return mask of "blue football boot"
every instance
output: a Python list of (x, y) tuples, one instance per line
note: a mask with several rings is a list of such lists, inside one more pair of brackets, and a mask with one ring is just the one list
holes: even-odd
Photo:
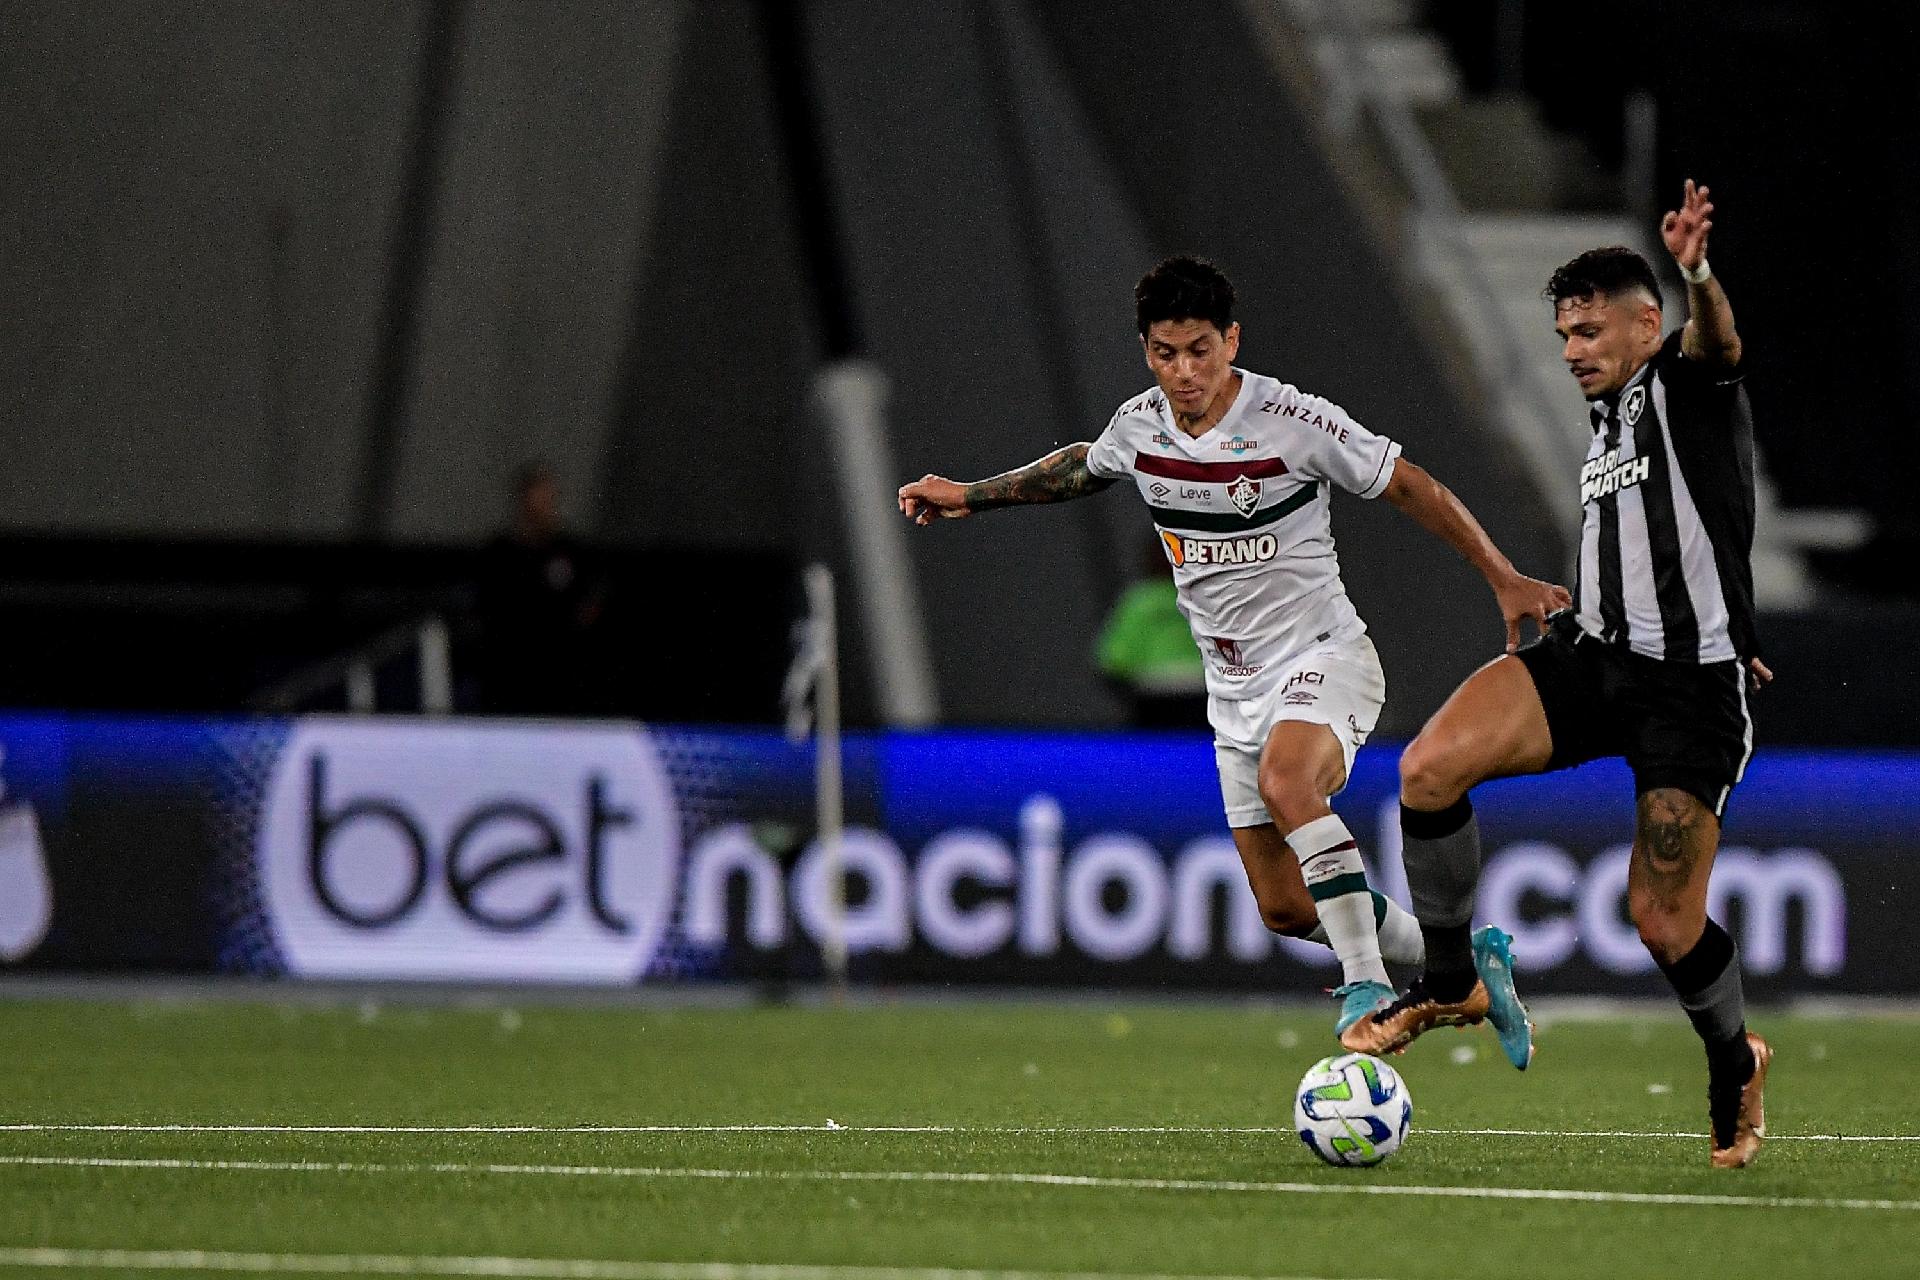
[(1472, 934), (1472, 950), (1475, 969), (1488, 994), (1487, 1020), (1493, 1025), (1504, 1053), (1515, 1068), (1525, 1071), (1533, 1054), (1533, 1028), (1524, 1005), (1517, 995), (1512, 977), (1511, 936), (1495, 926), (1485, 925)]
[(1342, 1002), (1340, 1014), (1335, 1027), (1335, 1034), (1337, 1038), (1357, 1021), (1391, 1005), (1396, 994), (1392, 986), (1372, 980), (1363, 980), (1344, 984), (1331, 992), (1332, 996)]

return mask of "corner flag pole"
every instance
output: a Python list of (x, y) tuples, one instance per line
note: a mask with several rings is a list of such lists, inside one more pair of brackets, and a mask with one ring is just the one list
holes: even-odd
[(826, 884), (826, 917), (820, 943), (824, 969), (836, 1000), (844, 998), (847, 982), (848, 956), (845, 928), (845, 900), (843, 843), (844, 813), (835, 583), (830, 569), (819, 563), (809, 565), (803, 574), (809, 613), (794, 670), (790, 672), (788, 694), (790, 737), (804, 714), (801, 706), (808, 684), (813, 695), (817, 836), (819, 857)]

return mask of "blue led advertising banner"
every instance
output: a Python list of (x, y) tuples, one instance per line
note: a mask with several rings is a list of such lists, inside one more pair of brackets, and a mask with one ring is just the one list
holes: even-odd
[[(771, 733), (632, 725), (330, 717), (274, 720), (137, 719), (0, 715), (0, 967), (44, 971), (230, 972), (338, 979), (615, 984), (816, 976), (832, 895), (813, 827), (812, 751)], [(1262, 928), (1221, 812), (1210, 744), (1203, 735), (855, 734), (846, 741), (845, 933), (858, 981), (1213, 989), (1305, 994), (1338, 982), (1330, 952)], [(1755, 995), (1920, 992), (1920, 957), (1874, 940), (1905, 937), (1920, 842), (1920, 754), (1769, 750), (1763, 745), (1732, 800), (1711, 905), (1736, 935)], [(1661, 983), (1625, 912), (1633, 797), (1624, 767), (1600, 764), (1548, 777), (1490, 784), (1476, 792), (1486, 851), (1479, 912), (1510, 929), (1529, 992), (1657, 994)], [(1392, 746), (1372, 746), (1336, 805), (1361, 841), (1377, 886), (1404, 902)]]

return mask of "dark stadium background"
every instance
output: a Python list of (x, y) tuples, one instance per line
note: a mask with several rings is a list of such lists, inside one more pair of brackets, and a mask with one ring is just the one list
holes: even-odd
[[(102, 867), (209, 876), (167, 896), (216, 915), (225, 817), (254, 795), (218, 746), (256, 715), (422, 707), (435, 635), (447, 640), (452, 711), (487, 711), (486, 544), (509, 517), (509, 483), (529, 459), (549, 466), (592, 584), (592, 642), (544, 658), (559, 691), (512, 711), (758, 734), (778, 726), (807, 563), (836, 575), (847, 723), (879, 733), (917, 720), (880, 645), (871, 543), (903, 534), (905, 617), (925, 643), (939, 727), (1116, 731), (1124, 708), (1093, 666), (1093, 639), (1150, 537), (1129, 494), (910, 531), (887, 510), (891, 486), (929, 470), (971, 479), (1091, 435), (1146, 383), (1129, 310), (1132, 282), (1161, 254), (1191, 249), (1220, 261), (1241, 288), (1245, 363), (1336, 399), (1458, 490), (1524, 569), (1563, 579), (1572, 565), (1560, 522), (1495, 422), (1502, 386), (1471, 357), (1475, 336), (1418, 277), (1410, 195), (1382, 124), (1360, 110), (1324, 5), (1276, 0), (1080, 4), (1039, 0), (323, 0), (307, 4), (14, 0), (0, 26), (0, 704), (15, 754), (0, 779), (39, 808), (68, 910), (103, 901)], [(1920, 668), (1920, 518), (1908, 491), (1920, 460), (1920, 123), (1911, 17), (1787, 0), (1569, 8), (1541, 0), (1352, 5), (1368, 22), (1391, 10), (1452, 61), (1459, 100), (1418, 114), (1465, 207), (1610, 216), (1647, 234), (1688, 175), (1709, 183), (1719, 206), (1711, 251), (1745, 335), (1760, 446), (1785, 515), (1845, 511), (1859, 533), (1803, 549), (1808, 589), (1761, 620), (1777, 682), (1757, 704), (1762, 747), (1877, 750), (1866, 773), (1807, 766), (1839, 790), (1869, 776), (1911, 796)], [(1386, 507), (1339, 501), (1335, 518), (1345, 576), (1381, 650), (1392, 692), (1377, 742), (1389, 752), (1501, 638), (1489, 596), (1447, 550)], [(964, 765), (932, 800), (922, 778), (853, 777), (850, 816), (928, 835), (971, 804)], [(1858, 846), (1875, 911), (1898, 895), (1883, 878), (1907, 839), (1822, 814), (1828, 793), (1807, 790), (1768, 840)], [(876, 372), (886, 388), (876, 449), (844, 450), (825, 421), (823, 371)], [(215, 929), (110, 961), (204, 968), (252, 945)], [(787, 873), (813, 815), (782, 791), (769, 853)], [(672, 763), (684, 798), (746, 766), (702, 762), (707, 745)], [(1181, 781), (1180, 814), (1212, 812), (1205, 768)], [(36, 963), (85, 966), (89, 949), (60, 934)], [(1149, 748), (1111, 736), (1089, 756), (1048, 745), (1054, 763)], [(140, 830), (154, 836), (122, 862), (97, 843)], [(980, 739), (984, 761), (1010, 759), (1011, 739)], [(1528, 351), (1553, 350), (1544, 303)]]
[[(834, 469), (809, 410), (808, 379), (824, 359), (855, 351), (887, 374), (894, 469), (980, 475), (1090, 434), (1146, 379), (1131, 336), (1127, 290), (1146, 263), (1177, 248), (1214, 254), (1241, 283), (1249, 363), (1341, 401), (1456, 486), (1522, 561), (1545, 573), (1567, 558), (1509, 466), (1428, 307), (1394, 281), (1394, 246), (1310, 121), (1319, 104), (1273, 70), (1243, 6), (1061, 3), (506, 2), (140, 5), (21, 0), (0, 16), (0, 113), (9, 159), (1, 259), (0, 701), (11, 705), (236, 708), (272, 675), (350, 645), (424, 608), (459, 607), (468, 549), (500, 523), (511, 468), (533, 455), (551, 460), (578, 532), (623, 554), (645, 607), (619, 711), (672, 718), (717, 716), (766, 719), (786, 639), (766, 560), (847, 562)], [(1765, 712), (1771, 736), (1818, 743), (1911, 741), (1919, 531), (1907, 483), (1920, 461), (1920, 201), (1911, 157), (1920, 138), (1906, 22), (1806, 2), (1670, 6), (1432, 5), (1472, 91), (1525, 93), (1591, 178), (1571, 201), (1618, 189), (1624, 99), (1641, 88), (1658, 100), (1657, 183), (1632, 194), (1651, 215), (1689, 173), (1711, 183), (1721, 207), (1713, 247), (1749, 343), (1761, 443), (1784, 504), (1860, 507), (1877, 532), (1861, 549), (1818, 557), (1818, 603), (1767, 625), (1782, 679)], [(1144, 518), (1121, 494), (1094, 503), (946, 527), (910, 542), (945, 719), (961, 723), (1101, 725), (1119, 714), (1085, 659), (1094, 628), (1136, 559)], [(1382, 647), (1394, 691), (1388, 730), (1404, 736), (1493, 637), (1473, 578), (1392, 514), (1346, 503), (1337, 517), (1348, 577)], [(852, 718), (876, 719), (855, 627)], [(1524, 17), (1517, 43), (1494, 38), (1503, 11)]]

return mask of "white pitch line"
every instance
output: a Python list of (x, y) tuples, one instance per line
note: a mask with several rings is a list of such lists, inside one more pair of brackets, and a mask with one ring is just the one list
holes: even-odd
[(1575, 1189), (1135, 1178), (1043, 1173), (951, 1171), (760, 1170), (584, 1165), (434, 1163), (417, 1165), (350, 1162), (208, 1160), (46, 1156), (0, 1156), (0, 1166), (75, 1167), (132, 1170), (284, 1172), (355, 1174), (541, 1176), (692, 1180), (1020, 1185), (1121, 1190), (1323, 1195), (1365, 1195), (1652, 1205), (1891, 1211), (1920, 1211), (1920, 1200), (1829, 1198), (1596, 1191)]
[[(0, 1132), (234, 1133), (383, 1135), (446, 1134), (528, 1135), (610, 1134), (865, 1133), (936, 1134), (972, 1132), (1080, 1132), (1066, 1128), (1046, 1130), (986, 1129), (942, 1125), (850, 1126), (830, 1122), (823, 1124), (650, 1125), (609, 1126), (473, 1125), (379, 1125), (155, 1124), (16, 1123), (0, 1125)], [(1190, 1130), (1160, 1129), (1120, 1129), (1086, 1130), (1092, 1132), (1222, 1132), (1197, 1128)]]
[[(621, 1126), (459, 1125), (275, 1125), (25, 1123), (0, 1124), (0, 1132), (41, 1133), (72, 1132), (127, 1133), (378, 1135), (496, 1135), (801, 1134), (828, 1133), (928, 1135), (1231, 1135), (1292, 1134), (1292, 1129), (1275, 1126), (983, 1126), (961, 1125), (846, 1125), (830, 1122), (823, 1124), (642, 1125)], [(1436, 1136), (1471, 1136), (1696, 1140), (1708, 1135), (1697, 1131), (1555, 1130), (1496, 1128), (1428, 1128), (1416, 1132)], [(1883, 1143), (1920, 1142), (1920, 1134), (1775, 1134), (1768, 1135), (1768, 1141)]]
[(41, 1247), (0, 1247), (0, 1267), (106, 1270), (213, 1271), (268, 1273), (516, 1277), (531, 1280), (1317, 1280), (1306, 1276), (1155, 1275), (1150, 1274), (779, 1264), (682, 1263), (482, 1256), (322, 1255), (173, 1250), (77, 1249)]
[[(1579, 1138), (1683, 1139), (1698, 1140), (1708, 1137), (1706, 1132), (1589, 1130), (1566, 1131), (1488, 1128), (1460, 1128), (1456, 1129), (1415, 1129), (1415, 1133), (1461, 1136), (1477, 1136)], [(1796, 1134), (1767, 1133), (1767, 1142), (1785, 1141), (1883, 1143), (1920, 1142), (1920, 1135)]]

